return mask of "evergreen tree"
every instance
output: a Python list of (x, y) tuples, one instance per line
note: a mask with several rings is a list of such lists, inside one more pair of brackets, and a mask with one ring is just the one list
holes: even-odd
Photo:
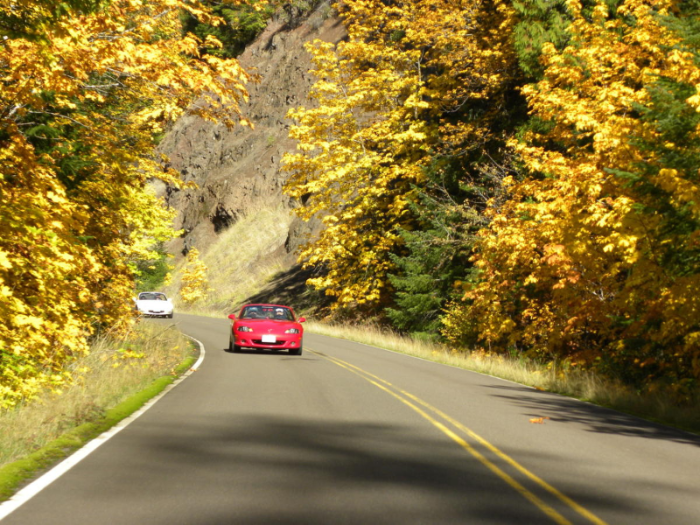
[[(540, 61), (542, 46), (546, 43), (551, 43), (558, 49), (562, 49), (569, 43), (569, 35), (567, 29), (572, 19), (567, 9), (567, 0), (513, 0), (513, 6), (518, 16), (518, 21), (514, 28), (513, 43), (521, 69), (528, 77), (538, 79), (542, 77), (543, 67)], [(590, 13), (596, 2), (595, 0), (582, 0), (584, 13)], [(611, 13), (615, 12), (616, 7), (622, 0), (605, 0), (604, 2), (609, 8)]]
[(539, 60), (541, 53), (542, 45), (546, 42), (550, 42), (560, 49), (567, 41), (566, 29), (571, 21), (566, 12), (566, 0), (514, 0), (513, 5), (518, 15), (519, 21), (514, 28), (514, 46), (518, 55), (519, 64), (525, 74), (531, 77), (537, 78), (541, 76), (542, 66)]
[(413, 207), (421, 216), (422, 228), (412, 231), (404, 230), (400, 232), (405, 244), (406, 255), (392, 255), (392, 259), (400, 273), (389, 275), (390, 281), (396, 291), (394, 299), (397, 308), (386, 308), (386, 314), (397, 329), (430, 339), (439, 337), (440, 315), (446, 302), (454, 296), (454, 283), (463, 275), (465, 266), (463, 242), (458, 242), (454, 235), (458, 215), (442, 203), (437, 202), (423, 193), (421, 208)]
[(393, 300), (396, 306), (385, 310), (387, 316), (397, 329), (421, 337), (436, 339), (440, 338), (441, 316), (446, 305), (463, 294), (461, 282), (470, 279), (473, 270), (469, 261), (477, 234), (488, 222), (483, 213), (488, 201), (500, 193), (502, 173), (494, 164), (483, 159), (471, 167), (462, 165), (465, 159), (457, 157), (435, 159), (426, 171), (428, 182), (420, 191), (410, 209), (416, 218), (414, 228), (399, 231), (404, 243), (402, 252), (390, 256), (399, 271), (388, 276), (395, 291)]

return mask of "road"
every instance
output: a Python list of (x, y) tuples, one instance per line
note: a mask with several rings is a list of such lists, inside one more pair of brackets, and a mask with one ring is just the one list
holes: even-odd
[(6, 518), (1, 525), (120, 524), (508, 524), (519, 523), (700, 524), (700, 438), (580, 402), (489, 377), (342, 340), (306, 333), (304, 355), (297, 357), (279, 353), (226, 353), (229, 320), (176, 315), (178, 327), (204, 344), (207, 356), (199, 369), (126, 428)]

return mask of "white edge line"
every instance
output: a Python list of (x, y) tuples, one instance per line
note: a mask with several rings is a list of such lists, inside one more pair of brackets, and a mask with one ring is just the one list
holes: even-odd
[(200, 354), (199, 358), (189, 370), (168, 386), (159, 394), (144, 404), (140, 409), (94, 439), (40, 477), (23, 488), (6, 501), (0, 504), (0, 521), (13, 512), (84, 459), (102, 445), (142, 415), (164, 396), (199, 368), (205, 357), (205, 349), (203, 344), (198, 340), (190, 336), (186, 336), (199, 344)]

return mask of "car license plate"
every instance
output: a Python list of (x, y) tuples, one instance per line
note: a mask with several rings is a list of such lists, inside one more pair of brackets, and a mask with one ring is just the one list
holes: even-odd
[(275, 343), (276, 341), (276, 336), (274, 335), (262, 335), (262, 342), (265, 343)]

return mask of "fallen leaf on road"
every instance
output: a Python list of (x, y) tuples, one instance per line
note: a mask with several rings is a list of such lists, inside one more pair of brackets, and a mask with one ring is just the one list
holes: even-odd
[(544, 420), (546, 419), (550, 419), (551, 418), (544, 416), (546, 417), (533, 418), (529, 419), (530, 423), (537, 424), (544, 424)]

